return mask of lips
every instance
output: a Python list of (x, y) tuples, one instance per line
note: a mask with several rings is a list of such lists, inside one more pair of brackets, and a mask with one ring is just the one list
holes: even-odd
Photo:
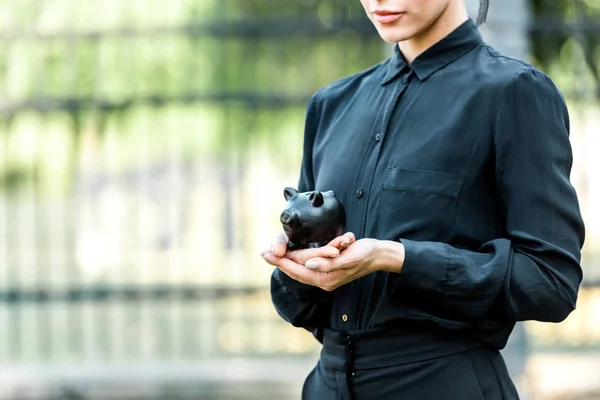
[(389, 24), (394, 22), (401, 18), (404, 13), (387, 10), (376, 10), (372, 12), (374, 20), (379, 23), (384, 24)]

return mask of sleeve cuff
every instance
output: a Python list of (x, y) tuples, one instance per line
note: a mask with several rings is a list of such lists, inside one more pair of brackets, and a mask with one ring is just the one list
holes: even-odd
[(398, 239), (404, 245), (405, 255), (402, 269), (394, 289), (395, 291), (399, 284), (410, 286), (425, 291), (437, 293), (442, 293), (448, 276), (449, 264), (450, 260), (446, 244), (438, 242), (422, 242), (403, 239)]

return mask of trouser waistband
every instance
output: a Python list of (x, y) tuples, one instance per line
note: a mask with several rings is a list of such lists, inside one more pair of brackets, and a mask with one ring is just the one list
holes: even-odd
[(323, 344), (321, 355), (321, 361), (324, 367), (345, 372), (393, 366), (445, 356), (485, 346), (481, 342), (466, 334), (438, 329), (422, 330), (405, 330), (394, 328), (378, 328), (374, 329), (355, 331), (336, 331), (328, 329), (324, 329)]

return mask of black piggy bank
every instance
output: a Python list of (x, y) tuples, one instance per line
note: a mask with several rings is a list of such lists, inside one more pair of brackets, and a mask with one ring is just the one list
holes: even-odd
[(284, 190), (284, 196), (287, 201), (287, 206), (279, 216), (288, 240), (288, 249), (293, 250), (304, 248), (312, 248), (324, 246), (330, 241), (343, 233), (346, 222), (346, 217), (344, 207), (331, 190), (324, 192), (316, 191), (299, 193), (296, 189), (287, 186)]

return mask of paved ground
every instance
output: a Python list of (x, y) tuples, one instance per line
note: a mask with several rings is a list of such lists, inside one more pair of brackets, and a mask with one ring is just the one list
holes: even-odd
[(303, 379), (314, 364), (314, 359), (278, 360), (217, 360), (208, 362), (191, 364), (131, 365), (55, 365), (51, 367), (38, 365), (0, 366), (0, 399), (39, 400), (126, 400), (132, 399), (159, 400), (242, 400), (253, 399), (276, 400), (298, 399)]
[(529, 385), (536, 400), (557, 400), (561, 399), (576, 400), (600, 400), (600, 353), (583, 353), (581, 354), (537, 354), (532, 356), (528, 363)]
[[(0, 366), (0, 399), (39, 400), (127, 400), (131, 399), (162, 400), (249, 400), (253, 399), (270, 400), (298, 399), (303, 379), (314, 364), (315, 359), (256, 360), (217, 360), (205, 363), (158, 365), (113, 365), (108, 368), (104, 365), (57, 365), (52, 367), (31, 365), (19, 366)], [(530, 392), (526, 400), (600, 400), (600, 353), (588, 354), (539, 354), (531, 356), (528, 366), (528, 387)]]

